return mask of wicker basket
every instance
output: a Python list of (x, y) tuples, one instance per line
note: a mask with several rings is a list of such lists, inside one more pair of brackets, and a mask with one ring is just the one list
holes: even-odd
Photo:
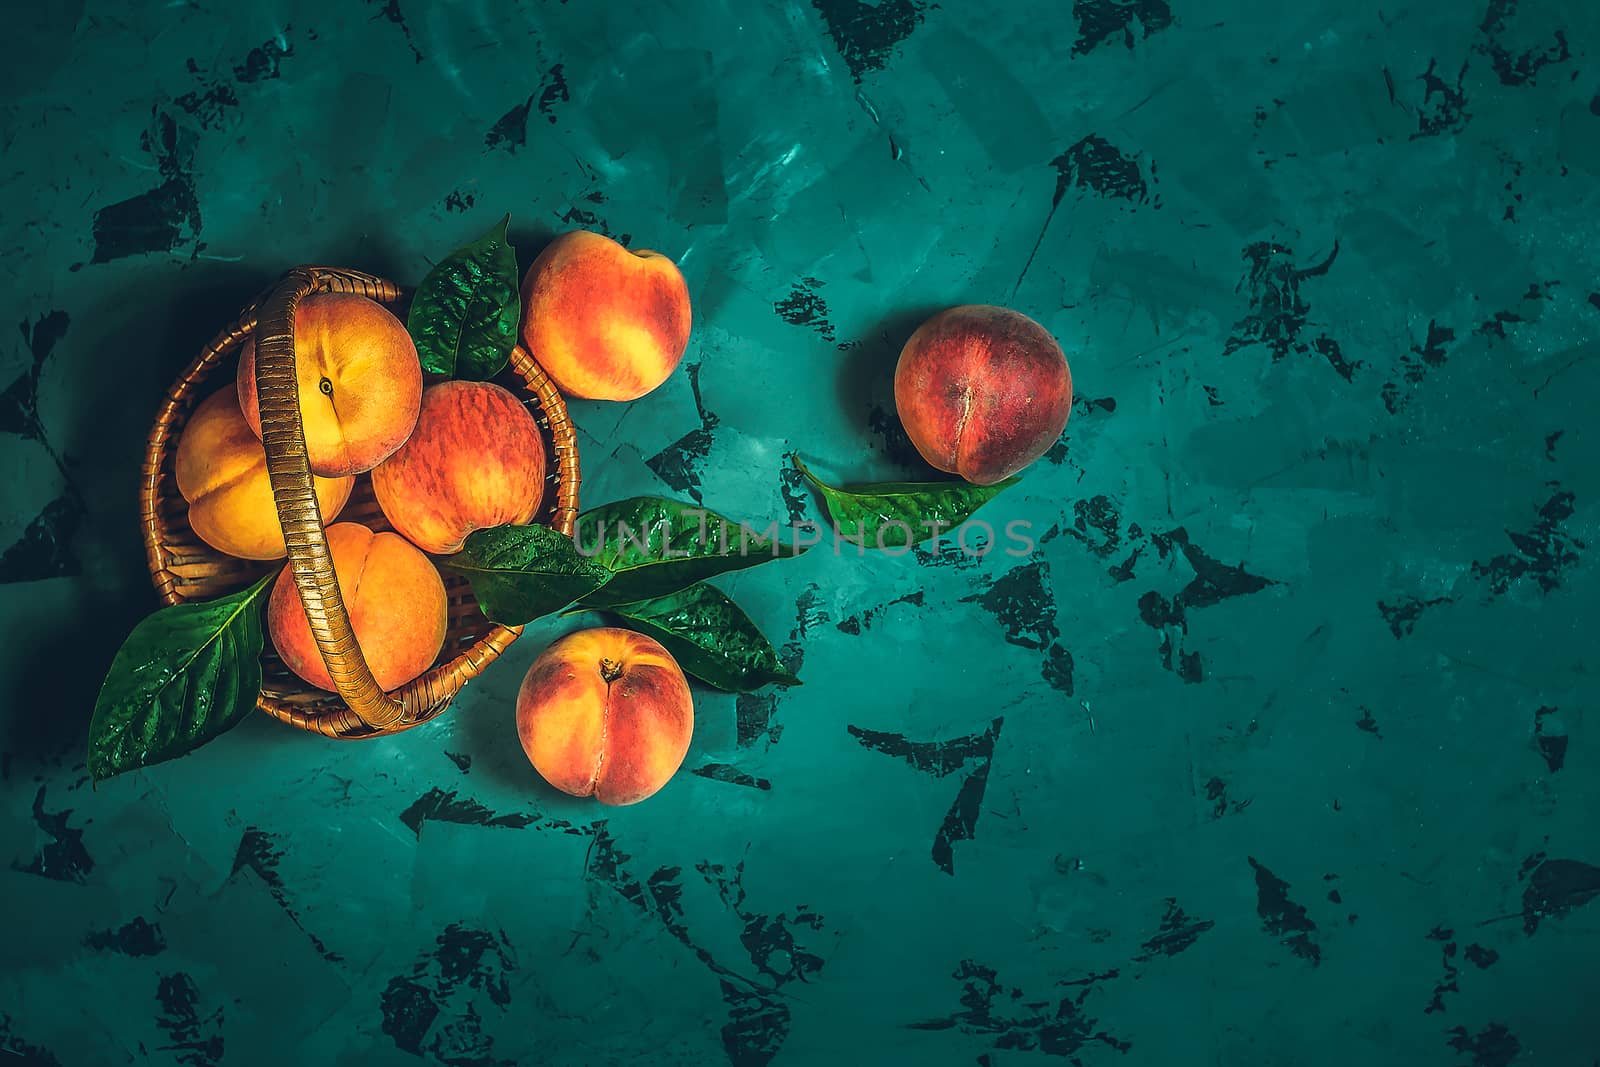
[[(346, 269), (304, 266), (291, 271), (210, 342), (171, 387), (149, 436), (142, 478), (142, 514), (148, 563), (157, 592), (167, 605), (210, 599), (244, 587), (283, 564), (236, 559), (215, 551), (192, 532), (174, 474), (175, 443), (196, 403), (211, 391), (205, 384), (251, 334), (256, 336), (258, 392), (268, 470), (288, 550), (288, 561), (324, 660), (339, 690), (336, 696), (309, 686), (286, 668), (269, 645), (263, 656), (263, 683), (257, 706), (281, 721), (337, 739), (363, 739), (400, 732), (434, 718), (521, 633), (521, 628), (495, 625), (481, 613), (464, 578), (445, 574), (450, 621), (443, 651), (431, 670), (392, 693), (384, 693), (375, 681), (354, 638), (333, 572), (324, 530), (313, 493), (297, 396), (292, 323), (299, 300), (310, 293), (354, 292), (388, 305), (401, 305), (409, 295), (389, 280)], [(580, 477), (574, 429), (558, 389), (519, 345), (500, 383), (523, 395), (543, 434), (551, 459), (544, 501), (534, 520), (570, 535), (576, 518)], [(353, 520), (378, 530), (390, 528), (377, 504), (368, 479), (363, 476), (337, 521)]]

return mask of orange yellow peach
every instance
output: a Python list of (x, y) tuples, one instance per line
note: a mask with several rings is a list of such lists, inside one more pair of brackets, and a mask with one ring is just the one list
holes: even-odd
[[(434, 564), (414, 546), (395, 533), (376, 533), (359, 523), (345, 522), (328, 526), (326, 536), (339, 589), (355, 638), (379, 687), (390, 692), (428, 670), (438, 657), (446, 637), (447, 599), (444, 584)], [(268, 628), (274, 646), (287, 667), (307, 683), (330, 692), (336, 688), (315, 641), (293, 575), (286, 567), (274, 583), (267, 610)]]
[[(300, 301), (295, 318), (295, 350), (299, 408), (311, 473), (333, 478), (369, 471), (399, 448), (416, 424), (422, 390), (422, 373), (418, 353), (403, 323), (379, 303), (352, 293), (311, 294)], [(242, 344), (237, 376), (239, 401), (250, 427), (259, 439), (262, 433), (257, 392), (254, 337)]]
[(579, 230), (555, 238), (534, 261), (522, 284), (523, 310), (521, 332), (524, 345), (562, 391), (577, 398), (626, 401), (639, 398), (663, 384), (682, 360), (690, 334), (691, 312), (688, 288), (676, 264), (667, 256), (648, 250), (632, 251), (604, 235)]
[[(234, 386), (230, 385), (200, 402), (184, 427), (174, 456), (177, 487), (188, 505), (188, 522), (195, 534), (217, 551), (243, 559), (266, 560), (284, 558), (287, 551), (268, 475), (264, 447), (250, 429), (242, 413)], [(322, 520), (331, 521), (348, 502), (355, 478), (312, 478)]]
[(517, 698), (516, 717), (519, 739), (534, 768), (551, 786), (574, 796), (592, 796), (608, 806), (639, 803), (661, 789), (679, 769), (689, 749), (694, 720), (691, 693), (683, 673), (669, 653), (651, 637), (619, 628), (593, 628), (569, 634), (553, 643), (537, 658), (524, 679)]

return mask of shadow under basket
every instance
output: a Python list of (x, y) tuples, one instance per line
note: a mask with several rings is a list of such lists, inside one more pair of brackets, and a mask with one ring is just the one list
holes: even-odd
[[(231, 380), (239, 347), (255, 336), (258, 390), (268, 471), (288, 550), (288, 562), (322, 656), (338, 689), (337, 695), (310, 686), (285, 667), (267, 639), (262, 658), (263, 679), (257, 707), (285, 723), (337, 739), (364, 739), (400, 732), (434, 718), (517, 637), (523, 628), (497, 625), (483, 616), (464, 577), (443, 573), (448, 599), (448, 631), (440, 656), (426, 673), (389, 694), (379, 689), (352, 633), (333, 570), (309, 472), (296, 383), (293, 326), (298, 302), (310, 293), (359, 293), (385, 305), (403, 319), (408, 293), (386, 279), (341, 268), (303, 267), (290, 271), (205, 347), (169, 390), (149, 437), (142, 475), (141, 506), (148, 563), (157, 592), (167, 605), (212, 599), (243, 588), (286, 565), (283, 560), (264, 562), (237, 559), (216, 551), (194, 534), (188, 522), (188, 507), (177, 488), (174, 465), (177, 442), (196, 403)], [(536, 522), (571, 536), (578, 509), (579, 461), (574, 428), (557, 388), (520, 345), (497, 382), (521, 397), (540, 428), (547, 451), (547, 482)], [(337, 521), (356, 521), (377, 530), (391, 529), (377, 504), (368, 476), (362, 475)]]

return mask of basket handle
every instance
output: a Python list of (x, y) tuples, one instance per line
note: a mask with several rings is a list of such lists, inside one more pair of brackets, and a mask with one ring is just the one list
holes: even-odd
[(386, 694), (378, 685), (355, 638), (334, 571), (310, 470), (298, 397), (294, 329), (297, 304), (308, 294), (331, 289), (360, 290), (379, 280), (352, 272), (335, 273), (321, 268), (298, 268), (287, 273), (258, 303), (255, 364), (261, 428), (269, 478), (288, 552), (289, 565), (319, 651), (341, 698), (365, 724), (378, 730), (393, 725), (406, 713), (404, 703)]

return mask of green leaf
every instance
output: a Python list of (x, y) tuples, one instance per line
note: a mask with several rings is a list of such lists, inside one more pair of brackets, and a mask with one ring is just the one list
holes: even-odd
[(800, 684), (799, 679), (785, 667), (770, 642), (742, 609), (719, 589), (702, 583), (663, 597), (626, 604), (611, 604), (598, 608), (624, 619), (629, 627), (658, 640), (686, 672), (719, 689), (748, 694), (772, 682), (787, 686)]
[(416, 345), (424, 371), (462, 379), (488, 380), (504, 369), (517, 340), (521, 308), (516, 255), (506, 239), (509, 214), (477, 240), (453, 252), (432, 269), (414, 294), (406, 327)]
[(796, 455), (791, 457), (797, 469), (822, 494), (830, 519), (845, 541), (881, 549), (906, 548), (931, 538), (936, 533), (955, 529), (967, 521), (980, 507), (1020, 479), (1014, 476), (986, 487), (957, 481), (921, 483), (875, 483), (843, 489), (831, 486), (818, 479)]
[(248, 588), (208, 602), (179, 604), (161, 609), (139, 623), (117, 653), (98, 696), (91, 723), (87, 765), (95, 782), (189, 753), (235, 726), (255, 707), (261, 684), (260, 655), (263, 643), (261, 598), (274, 575), (269, 574)]
[(615, 575), (603, 590), (587, 599), (592, 603), (619, 604), (662, 596), (723, 573), (747, 568), (774, 559), (798, 556), (804, 549), (782, 543), (775, 523), (761, 533), (704, 508), (656, 497), (636, 497), (597, 507), (578, 516), (575, 536), (581, 551)]
[(580, 554), (572, 539), (544, 526), (505, 525), (470, 533), (461, 552), (439, 562), (442, 566), (467, 577), (486, 617), (505, 626), (523, 625), (566, 606), (601, 587), (612, 576), (606, 568)]

